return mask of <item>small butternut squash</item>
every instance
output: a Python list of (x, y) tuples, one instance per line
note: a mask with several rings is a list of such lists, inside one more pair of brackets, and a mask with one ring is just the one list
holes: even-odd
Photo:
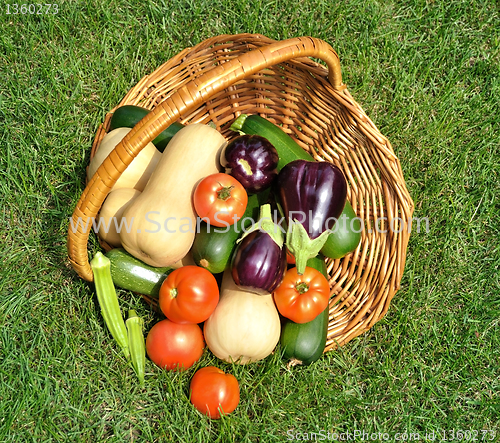
[(194, 241), (197, 220), (192, 201), (192, 195), (195, 185), (204, 177), (218, 172), (218, 160), (221, 150), (226, 144), (224, 137), (216, 130), (204, 124), (191, 124), (178, 131), (169, 143), (144, 190), (126, 209), (123, 215), (129, 224), (133, 222), (133, 228), (130, 232), (122, 231), (120, 236), (123, 247), (131, 254), (149, 265), (159, 267), (167, 267), (186, 256)]
[[(161, 157), (161, 154), (154, 145), (150, 141), (125, 170), (114, 185), (112, 189), (114, 190), (122, 188), (133, 188), (142, 191)], [(89, 181), (109, 154), (118, 144), (131, 130), (131, 128), (116, 128), (105, 135), (89, 165), (87, 172), (87, 177)]]
[(204, 334), (207, 345), (214, 355), (226, 362), (244, 364), (261, 360), (270, 355), (279, 341), (281, 329), (280, 319), (271, 294), (259, 295), (240, 288), (236, 285), (230, 271), (226, 270), (223, 276), (219, 302), (214, 312), (204, 324)]
[(121, 246), (120, 233), (122, 229), (129, 229), (123, 222), (122, 220), (123, 213), (127, 205), (135, 198), (140, 195), (140, 191), (130, 188), (119, 188), (110, 192), (106, 198), (99, 212), (98, 227), (98, 233), (99, 237), (111, 246), (117, 247)]

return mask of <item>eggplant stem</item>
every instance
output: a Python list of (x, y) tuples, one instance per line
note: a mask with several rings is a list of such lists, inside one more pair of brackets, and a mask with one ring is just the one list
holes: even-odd
[(297, 273), (301, 276), (305, 271), (307, 261), (311, 258), (316, 257), (328, 238), (329, 232), (325, 231), (318, 237), (314, 239), (310, 239), (309, 235), (302, 224), (295, 219), (289, 224), (286, 239), (286, 243), (289, 250), (295, 258)]
[(253, 174), (252, 168), (250, 166), (249, 162), (244, 159), (240, 159), (236, 162), (241, 165), (245, 172), (248, 176), (252, 176)]
[(277, 245), (282, 249), (284, 241), (283, 235), (282, 228), (275, 224), (272, 218), (271, 209), (270, 204), (265, 204), (260, 207), (259, 214), (259, 218), (258, 222), (248, 229), (237, 241), (239, 243), (249, 234), (254, 231), (259, 230), (268, 234)]

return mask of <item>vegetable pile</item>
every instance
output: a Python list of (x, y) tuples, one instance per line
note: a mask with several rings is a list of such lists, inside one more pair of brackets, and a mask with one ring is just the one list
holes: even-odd
[[(347, 183), (341, 170), (327, 162), (317, 162), (280, 128), (258, 115), (242, 115), (230, 126), (235, 135), (228, 141), (212, 126), (201, 124), (182, 125), (175, 122), (144, 149), (126, 170), (109, 193), (99, 213), (98, 234), (101, 240), (114, 248), (105, 254), (98, 252), (91, 262), (99, 304), (107, 327), (136, 372), (140, 383), (144, 383), (146, 354), (153, 363), (166, 370), (187, 370), (200, 359), (206, 347), (223, 362), (247, 364), (267, 358), (280, 342), (280, 351), (289, 364), (310, 364), (319, 359), (324, 350), (327, 334), (330, 291), (325, 258), (341, 258), (357, 249), (361, 236), (360, 224), (347, 198)], [(239, 403), (240, 387), (234, 376), (214, 367), (204, 367), (195, 372), (190, 385), (190, 400), (200, 412), (214, 419), (233, 411)], [(133, 126), (150, 111), (136, 106), (124, 106), (116, 110), (110, 123), (110, 131), (104, 138), (88, 169), (90, 176)], [(132, 309), (125, 323), (120, 311), (115, 287), (136, 292), (156, 300), (163, 316), (144, 337), (142, 320)]]

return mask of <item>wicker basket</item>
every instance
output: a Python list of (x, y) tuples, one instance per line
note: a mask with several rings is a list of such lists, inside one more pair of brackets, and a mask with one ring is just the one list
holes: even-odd
[[(349, 184), (348, 197), (356, 213), (365, 222), (361, 243), (355, 251), (342, 259), (327, 261), (331, 287), (329, 327), (326, 351), (342, 345), (366, 331), (385, 315), (399, 286), (404, 267), (411, 220), (414, 206), (405, 184), (399, 161), (389, 141), (382, 135), (349, 93), (342, 81), (338, 55), (327, 43), (309, 36), (277, 42), (261, 35), (241, 34), (214, 37), (181, 52), (138, 83), (124, 98), (118, 106), (129, 104), (139, 105), (152, 110), (125, 138), (108, 157), (88, 183), (73, 214), (74, 222), (80, 217), (84, 222), (96, 216), (106, 196), (120, 175), (144, 146), (174, 121), (185, 123), (214, 123), (224, 136), (235, 136), (229, 129), (232, 121), (242, 113), (250, 114), (257, 113), (279, 125), (318, 161), (330, 161), (343, 170)], [(93, 281), (87, 248), (89, 233), (79, 224), (76, 232), (69, 228), (67, 245), (71, 264), (82, 279)], [(108, 128), (113, 109), (98, 130), (92, 149), (93, 156)], [(312, 61), (309, 56), (323, 60), (329, 68)]]

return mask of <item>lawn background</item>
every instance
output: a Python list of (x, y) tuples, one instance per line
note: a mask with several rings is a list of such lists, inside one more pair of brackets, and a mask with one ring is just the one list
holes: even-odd
[[(263, 442), (292, 441), (289, 433), (354, 432), (418, 433), (421, 439), (434, 430), (451, 439), (451, 430), (476, 430), (467, 436), (488, 441), (493, 436), (480, 431), (494, 429), (498, 439), (500, 374), (500, 291), (499, 192), (500, 15), (496, 1), (300, 1), (115, 1), (59, 1), (57, 14), (11, 14), (3, 1), (0, 12), (0, 326), (0, 442), (102, 441), (175, 442)], [(242, 385), (241, 403), (235, 413), (215, 423), (198, 414), (186, 400), (188, 382), (195, 368), (182, 374), (162, 372), (148, 361), (146, 384), (142, 389), (104, 327), (92, 286), (79, 279), (68, 264), (65, 244), (69, 218), (84, 186), (84, 173), (93, 137), (100, 122), (135, 83), (184, 48), (220, 33), (258, 32), (279, 40), (306, 34), (326, 40), (339, 52), (344, 80), (353, 96), (393, 145), (416, 206), (415, 217), (429, 217), (429, 232), (411, 235), (403, 282), (386, 317), (367, 333), (309, 367), (288, 370), (276, 355), (250, 367), (230, 367), (205, 354), (199, 365), (216, 364), (234, 373)], [(120, 290), (122, 308), (135, 308), (145, 319), (147, 329), (158, 319), (139, 298)], [(96, 251), (94, 239), (88, 247)]]

